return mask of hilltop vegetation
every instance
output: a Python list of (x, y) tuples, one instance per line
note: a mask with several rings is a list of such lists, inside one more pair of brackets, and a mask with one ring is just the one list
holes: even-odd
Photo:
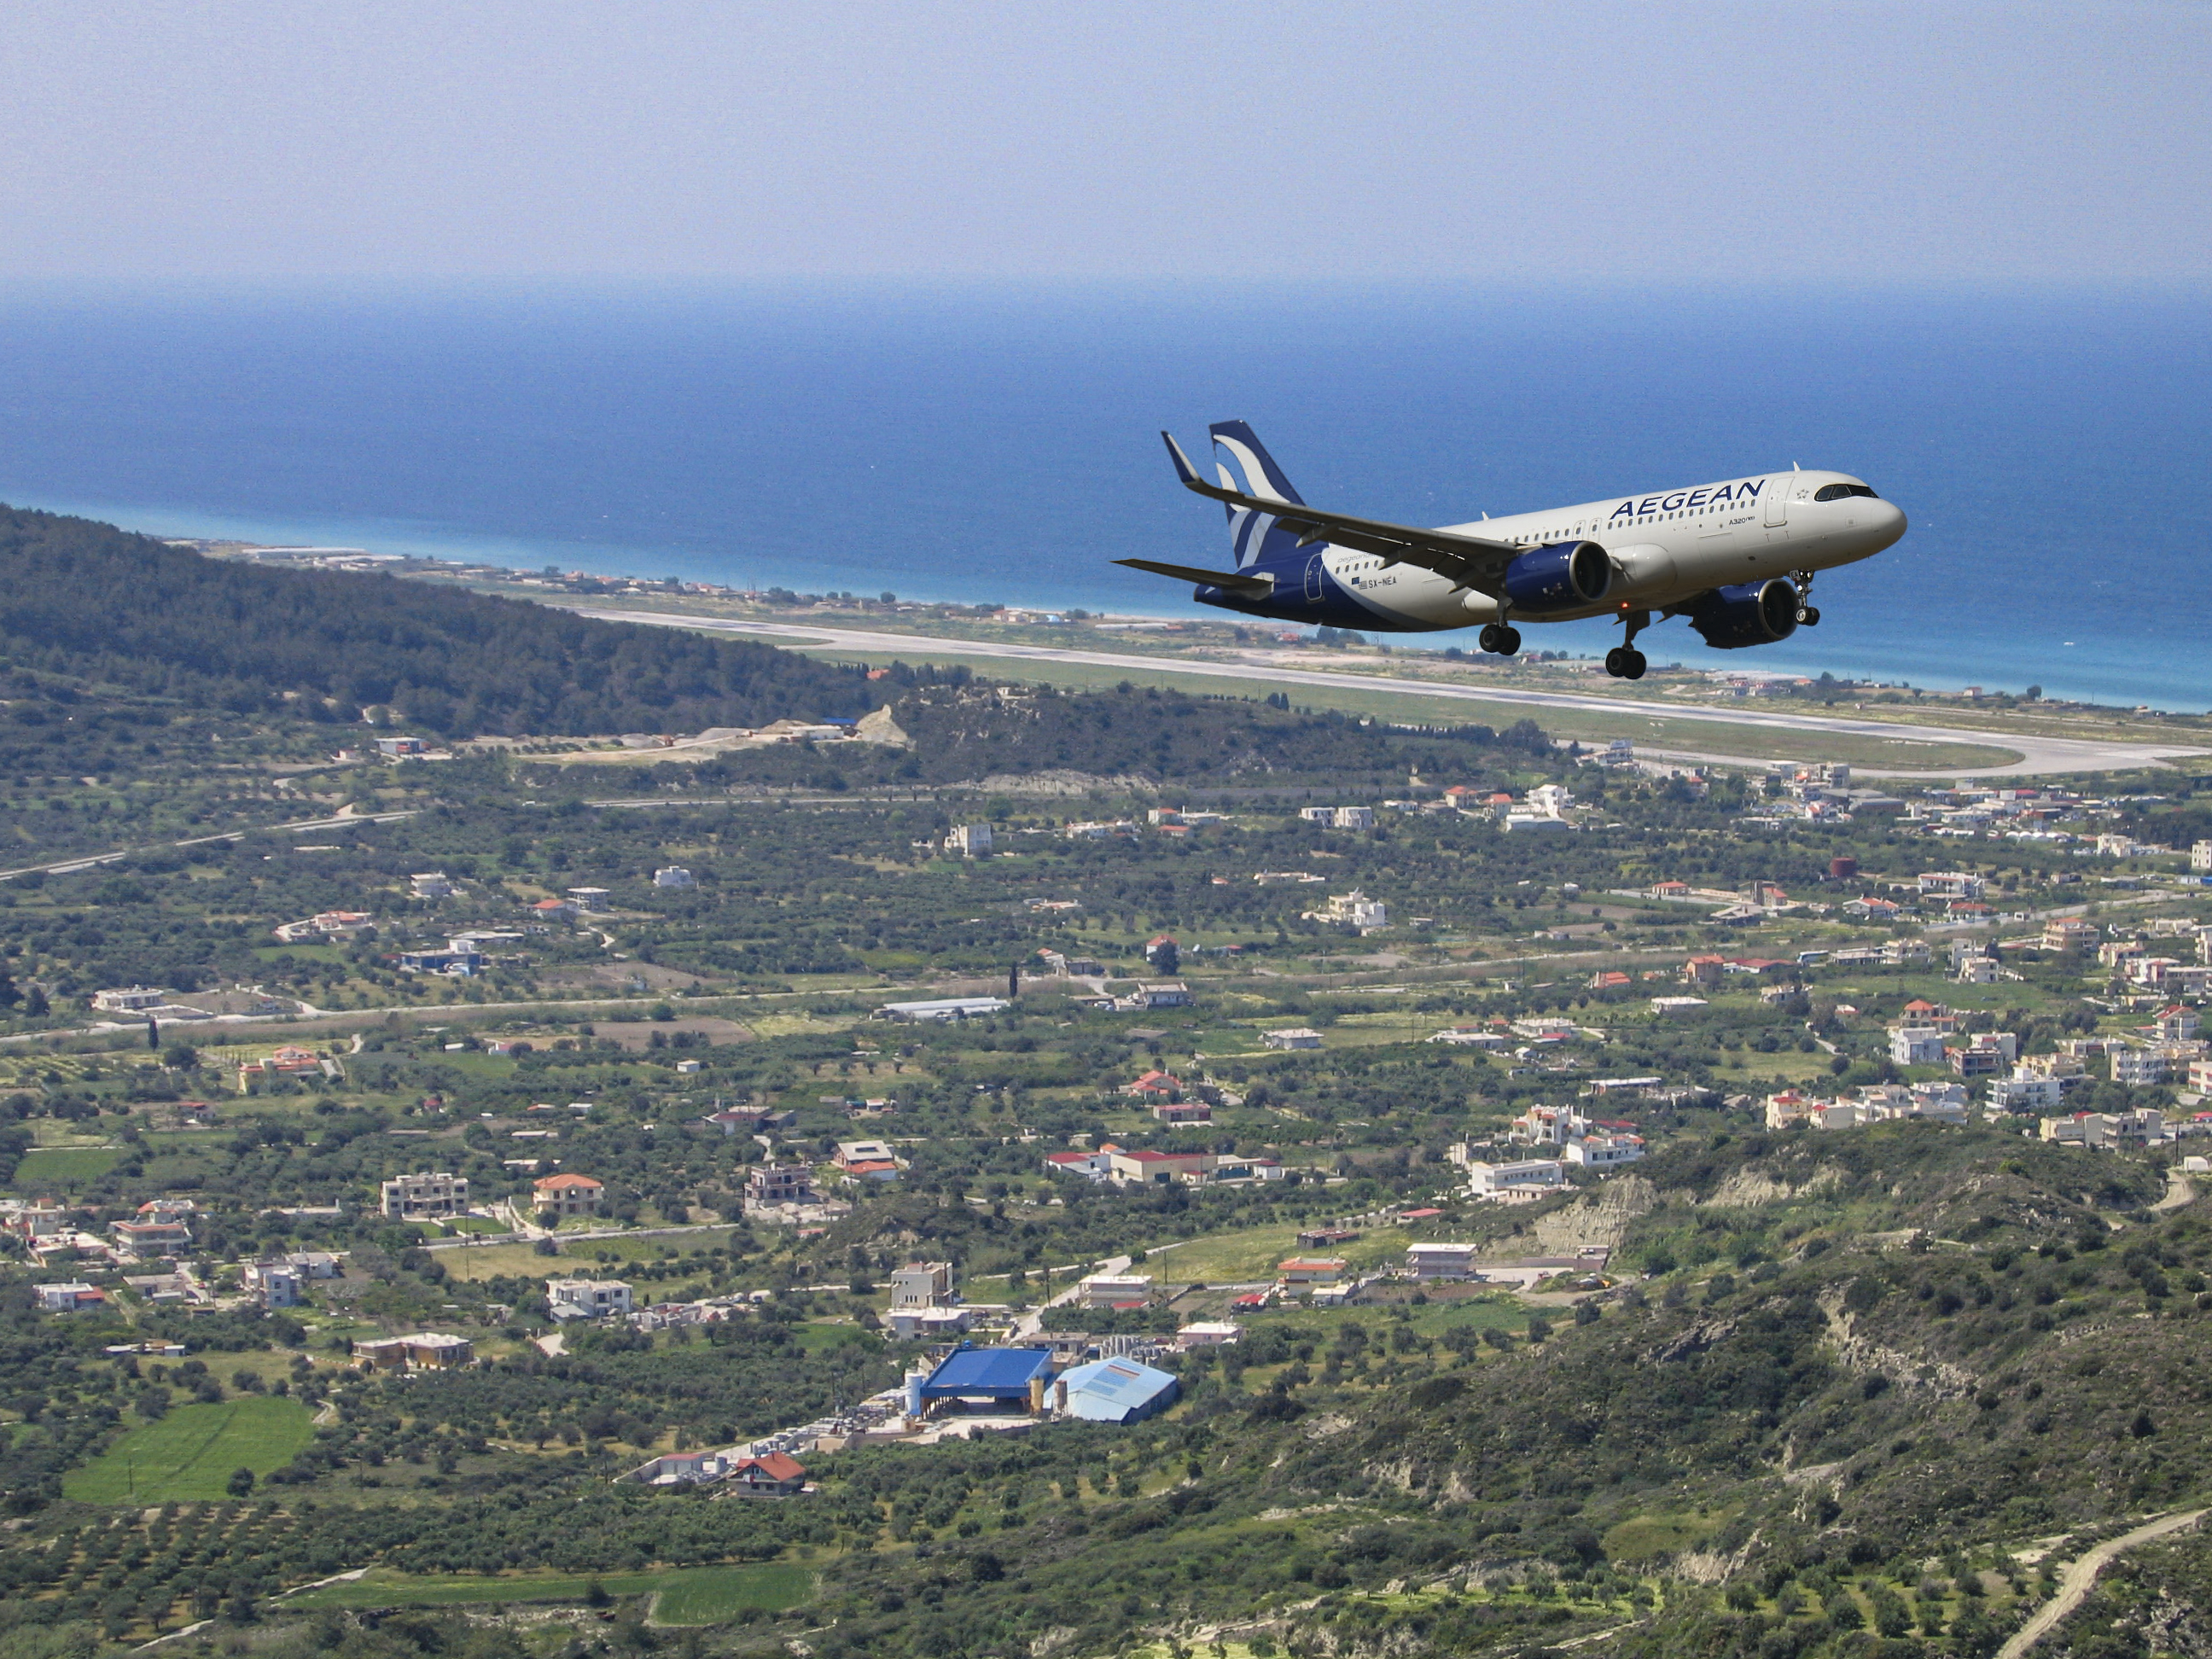
[(276, 570), (210, 559), (94, 521), (0, 507), (0, 646), (14, 667), (193, 709), (241, 714), (282, 713), (315, 722), (358, 725), (364, 707), (391, 707), (400, 723), (447, 736), (682, 729), (864, 714), (872, 702), (864, 674), (745, 641), (592, 621), (538, 605), (369, 574)]

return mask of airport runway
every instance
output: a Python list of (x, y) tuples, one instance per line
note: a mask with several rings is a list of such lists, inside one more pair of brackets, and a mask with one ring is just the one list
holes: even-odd
[[(1611, 715), (1707, 721), (1717, 725), (1810, 732), (1890, 741), (1904, 738), (2008, 750), (2022, 756), (2019, 761), (1981, 768), (1909, 769), (1852, 765), (1856, 775), (1936, 779), (2134, 769), (2212, 751), (2200, 746), (2139, 744), (2022, 735), (1773, 710), (1668, 707), (1577, 693), (1402, 680), (1381, 676), (1243, 663), (1188, 659), (672, 613), (573, 606), (577, 613), (599, 618), (714, 631), (878, 653), (1032, 659), (1098, 667), (1241, 680), (1273, 686), (1304, 685), (1542, 708), (1569, 708)], [(1749, 757), (1698, 756), (1716, 764), (1755, 764)]]

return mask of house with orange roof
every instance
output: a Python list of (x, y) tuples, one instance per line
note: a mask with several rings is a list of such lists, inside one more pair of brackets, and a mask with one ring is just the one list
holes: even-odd
[(533, 1182), (533, 1201), (538, 1212), (550, 1212), (560, 1218), (598, 1215), (606, 1191), (604, 1183), (595, 1178), (575, 1173), (563, 1172), (538, 1179)]

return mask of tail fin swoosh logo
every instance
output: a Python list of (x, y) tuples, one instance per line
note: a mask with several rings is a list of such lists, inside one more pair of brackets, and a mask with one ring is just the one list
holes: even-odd
[(1250, 425), (1239, 420), (1213, 423), (1208, 429), (1214, 443), (1234, 460), (1245, 477), (1243, 494), (1266, 500), (1279, 501), (1291, 505), (1304, 505), (1304, 501), (1261, 444)]

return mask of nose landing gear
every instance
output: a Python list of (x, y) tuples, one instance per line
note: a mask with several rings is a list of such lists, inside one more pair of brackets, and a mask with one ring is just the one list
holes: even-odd
[(1644, 678), (1648, 667), (1647, 658), (1634, 647), (1635, 637), (1651, 620), (1648, 611), (1631, 611), (1624, 609), (1620, 616), (1626, 635), (1623, 645), (1609, 651), (1604, 659), (1607, 674), (1614, 678), (1637, 681)]
[(1522, 641), (1519, 631), (1508, 624), (1492, 623), (1485, 626), (1479, 633), (1478, 642), (1480, 649), (1485, 652), (1510, 657), (1518, 653)]

